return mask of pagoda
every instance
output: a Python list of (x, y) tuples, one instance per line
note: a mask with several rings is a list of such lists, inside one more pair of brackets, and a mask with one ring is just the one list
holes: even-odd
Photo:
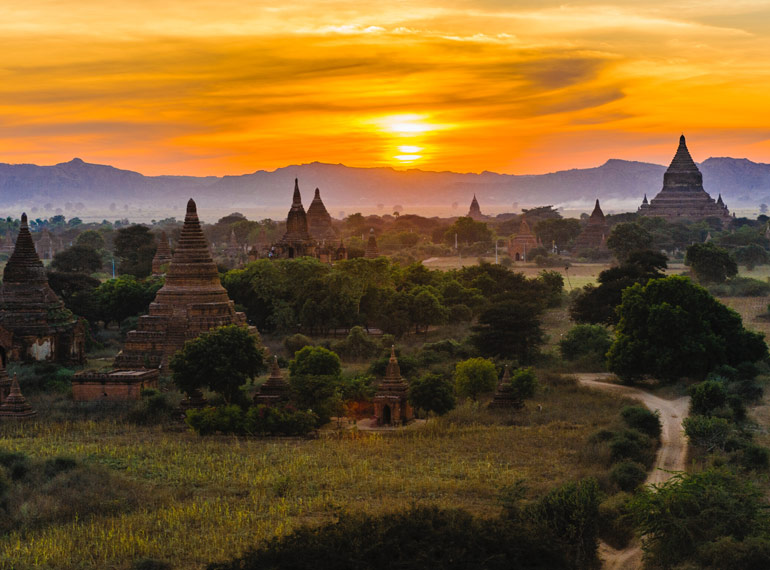
[(587, 224), (576, 239), (573, 248), (575, 252), (584, 251), (590, 249), (606, 249), (606, 240), (609, 234), (609, 227), (600, 206), (599, 200), (597, 198), (595, 207), (589, 219)]
[(289, 386), (283, 377), (278, 364), (277, 356), (275, 356), (273, 361), (271, 374), (267, 381), (261, 386), (258, 393), (254, 398), (254, 402), (257, 404), (274, 405), (288, 399), (289, 393)]
[(510, 258), (516, 261), (528, 261), (528, 252), (535, 248), (541, 246), (538, 240), (532, 232), (525, 218), (522, 218), (518, 233), (509, 241), (508, 249)]
[(152, 276), (158, 276), (163, 275), (165, 266), (172, 260), (172, 254), (167, 236), (165, 231), (161, 231), (155, 255), (152, 261)]
[(412, 408), (407, 399), (408, 385), (401, 375), (400, 370), (393, 345), (390, 358), (387, 367), (385, 376), (379, 386), (373, 400), (375, 412), (375, 425), (386, 425), (393, 426), (408, 423), (414, 416)]
[(487, 216), (483, 215), (480, 209), (480, 207), (475, 194), (474, 194), (467, 216), (471, 218), (475, 221), (479, 221), (487, 218)]
[(721, 198), (721, 193), (717, 202), (703, 189), (702, 175), (692, 158), (686, 145), (685, 137), (681, 134), (678, 148), (674, 157), (664, 176), (663, 188), (648, 204), (645, 198), (637, 213), (644, 216), (661, 217), (671, 221), (683, 220), (694, 221), (712, 217), (718, 218), (728, 224), (732, 219), (728, 210)]
[(506, 364), (502, 378), (499, 383), (492, 400), (487, 407), (493, 409), (505, 409), (520, 408), (522, 407), (522, 403), (520, 399), (514, 396), (508, 367)]
[(20, 228), (14, 249), (4, 269), (2, 286), (0, 290), (0, 344), (7, 360), (49, 360), (70, 364), (82, 364), (85, 360), (85, 326), (64, 304), (49, 285), (44, 267), (36, 251), (28, 225), (26, 214), (22, 214)]
[(213, 328), (231, 324), (246, 325), (245, 314), (235, 311), (234, 305), (220, 281), (217, 267), (212, 258), (197, 215), (195, 201), (189, 199), (185, 219), (178, 244), (167, 270), (164, 284), (149, 307), (149, 314), (140, 317), (137, 330), (129, 332), (122, 352), (117, 355), (113, 366), (117, 369), (165, 368), (170, 357), (183, 346), (185, 341), (192, 339)]
[(0, 403), (2, 403), (9, 393), (11, 386), (11, 381), (2, 358), (0, 358)]
[(332, 225), (332, 219), (325, 206), (320, 196), (320, 190), (316, 187), (314, 197), (307, 211), (307, 221), (309, 234), (314, 239), (319, 241), (336, 239), (336, 234)]
[(345, 260), (348, 256), (346, 247), (344, 246), (344, 242), (341, 238), (339, 247), (335, 250), (335, 261)]
[(302, 204), (300, 191), (298, 185), (298, 179), (295, 178), (295, 182), (292, 205), (288, 214), (286, 224), (286, 232), (278, 243), (271, 248), (271, 257), (288, 258), (292, 258), (306, 256), (313, 256), (315, 248), (315, 243), (310, 234), (308, 228), (308, 221), (306, 213)]
[(22, 419), (35, 416), (37, 413), (27, 401), (20, 391), (17, 375), (15, 373), (10, 386), (10, 391), (0, 404), (0, 418), (9, 418)]
[(376, 239), (374, 229), (370, 227), (370, 230), (364, 256), (367, 259), (373, 259), (379, 257), (379, 253)]

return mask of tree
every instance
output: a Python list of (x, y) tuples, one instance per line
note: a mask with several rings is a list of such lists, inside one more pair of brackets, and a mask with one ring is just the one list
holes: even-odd
[(709, 242), (710, 243), (696, 243), (687, 248), (685, 259), (685, 265), (690, 266), (699, 282), (704, 283), (722, 283), (729, 277), (734, 277), (737, 273), (737, 264), (730, 256), (728, 251)]
[(741, 247), (735, 250), (735, 259), (738, 264), (743, 265), (749, 270), (753, 270), (755, 266), (770, 263), (770, 256), (766, 249), (757, 244), (752, 243), (746, 246)]
[(227, 403), (238, 403), (241, 398), (240, 387), (249, 379), (266, 369), (264, 362), (264, 355), (259, 336), (250, 332), (246, 326), (228, 325), (214, 329), (186, 342), (183, 348), (172, 357), (170, 364), (174, 381), (181, 390), (188, 394), (206, 387), (222, 395)]
[(441, 415), (449, 411), (455, 407), (455, 399), (452, 384), (445, 378), (437, 374), (432, 374), (428, 373), (410, 382), (408, 397), (410, 404), (415, 408)]
[(132, 275), (123, 275), (116, 279), (109, 280), (101, 284), (94, 292), (100, 306), (101, 318), (105, 323), (114, 322), (120, 323), (124, 319), (147, 311), (149, 305), (162, 285), (162, 281), (157, 279), (151, 279), (144, 281), (138, 280)]
[(76, 241), (76, 245), (86, 246), (96, 250), (104, 249), (105, 245), (104, 239), (101, 233), (95, 230), (86, 230), (78, 235)]
[(295, 354), (295, 358), (291, 361), (289, 366), (291, 375), (338, 376), (341, 374), (341, 365), (339, 356), (330, 350), (320, 346), (306, 346)]
[(478, 222), (469, 217), (459, 217), (445, 232), (444, 237), (444, 241), (449, 244), (454, 244), (456, 234), (458, 242), (463, 243), (467, 245), (480, 242), (487, 243), (491, 242), (492, 238), (492, 233), (485, 222)]
[[(553, 242), (560, 250), (563, 249), (580, 234), (581, 230), (580, 222), (576, 219), (572, 218), (565, 219), (555, 218), (549, 218), (538, 221), (534, 227), (534, 232), (543, 244), (549, 249)], [(531, 259), (536, 256), (530, 254)]]
[(515, 370), (510, 380), (511, 386), (511, 396), (520, 402), (526, 399), (533, 397), (536, 391), (538, 383), (534, 370), (530, 367)]
[(129, 274), (138, 277), (145, 277), (150, 275), (152, 270), (151, 264), (156, 250), (155, 240), (148, 227), (134, 224), (118, 230), (114, 240), (115, 255), (121, 260), (118, 268), (119, 274)]
[(626, 261), (633, 252), (652, 249), (653, 243), (653, 239), (651, 233), (635, 222), (619, 223), (613, 227), (607, 240), (607, 246), (621, 263)]
[(704, 289), (683, 276), (672, 276), (648, 281), (646, 285), (637, 284), (624, 291), (621, 305), (618, 309), (619, 320), (616, 330), (616, 338), (608, 353), (608, 368), (626, 382), (647, 376), (671, 382), (681, 377), (703, 379), (712, 370), (723, 364), (733, 366), (745, 362), (754, 362), (767, 356), (767, 350), (762, 335), (746, 330), (739, 315), (716, 300)]
[(479, 316), (478, 324), (472, 327), (471, 341), (481, 354), (506, 358), (515, 358), (524, 363), (530, 362), (537, 354), (540, 346), (544, 341), (544, 336), (540, 324), (539, 316), (542, 310), (539, 305), (515, 300), (505, 300), (493, 304)]
[(575, 360), (582, 357), (593, 356), (601, 358), (603, 360), (612, 343), (609, 332), (606, 327), (599, 325), (580, 324), (572, 328), (559, 343), (559, 347), (563, 358), (567, 360)]
[(409, 312), (411, 321), (414, 325), (416, 334), (422, 328), (427, 333), (428, 327), (433, 324), (440, 324), (446, 321), (448, 316), (448, 312), (436, 295), (426, 288), (419, 287), (414, 289), (410, 295)]
[(55, 254), (51, 263), (52, 269), (62, 272), (89, 274), (99, 271), (102, 266), (102, 260), (96, 250), (88, 246), (82, 245), (74, 245), (69, 248), (61, 251)]
[(456, 363), (454, 377), (456, 390), (459, 396), (464, 397), (469, 397), (473, 400), (476, 400), (479, 394), (491, 391), (495, 388), (497, 381), (497, 372), (494, 363), (490, 360), (483, 358), (473, 358)]

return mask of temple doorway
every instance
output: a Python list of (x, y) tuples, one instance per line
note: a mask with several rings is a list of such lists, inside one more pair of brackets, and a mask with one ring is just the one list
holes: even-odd
[(391, 415), (391, 411), (390, 406), (386, 405), (383, 408), (383, 424), (388, 425), (390, 425), (392, 420)]

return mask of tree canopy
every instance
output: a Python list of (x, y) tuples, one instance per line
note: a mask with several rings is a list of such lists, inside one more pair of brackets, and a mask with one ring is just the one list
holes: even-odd
[(728, 278), (736, 275), (738, 271), (737, 264), (732, 258), (727, 250), (719, 247), (710, 242), (708, 243), (696, 243), (687, 248), (685, 259), (685, 265), (690, 266), (699, 282), (704, 283), (722, 283)]
[(456, 363), (454, 377), (456, 390), (459, 396), (466, 397), (476, 400), (481, 393), (488, 392), (495, 388), (497, 381), (497, 372), (494, 363), (490, 360), (483, 358), (473, 358)]

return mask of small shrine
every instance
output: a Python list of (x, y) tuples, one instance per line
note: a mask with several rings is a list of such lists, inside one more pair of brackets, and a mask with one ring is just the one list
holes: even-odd
[(260, 388), (254, 399), (255, 404), (274, 405), (288, 399), (289, 385), (284, 379), (279, 366), (277, 356), (274, 356), (271, 373), (268, 379)]
[(508, 367), (506, 364), (502, 378), (498, 384), (492, 400), (487, 407), (490, 409), (513, 409), (522, 407), (522, 401), (514, 396)]
[(375, 424), (379, 426), (390, 426), (405, 425), (414, 418), (413, 410), (407, 399), (409, 385), (401, 375), (394, 347), (391, 347), (391, 354), (385, 375), (373, 399), (375, 414)]
[(509, 241), (508, 249), (509, 255), (514, 261), (528, 261), (528, 252), (541, 245), (535, 235), (531, 230), (525, 218), (522, 218), (518, 233), (512, 238)]
[(367, 244), (365, 249), (365, 253), (364, 257), (367, 259), (373, 259), (379, 257), (379, 253), (376, 239), (374, 229), (370, 228), (369, 236)]
[(37, 413), (22, 395), (16, 374), (15, 373), (10, 386), (10, 391), (0, 404), (0, 418), (4, 419), (6, 418), (21, 419), (35, 416)]

